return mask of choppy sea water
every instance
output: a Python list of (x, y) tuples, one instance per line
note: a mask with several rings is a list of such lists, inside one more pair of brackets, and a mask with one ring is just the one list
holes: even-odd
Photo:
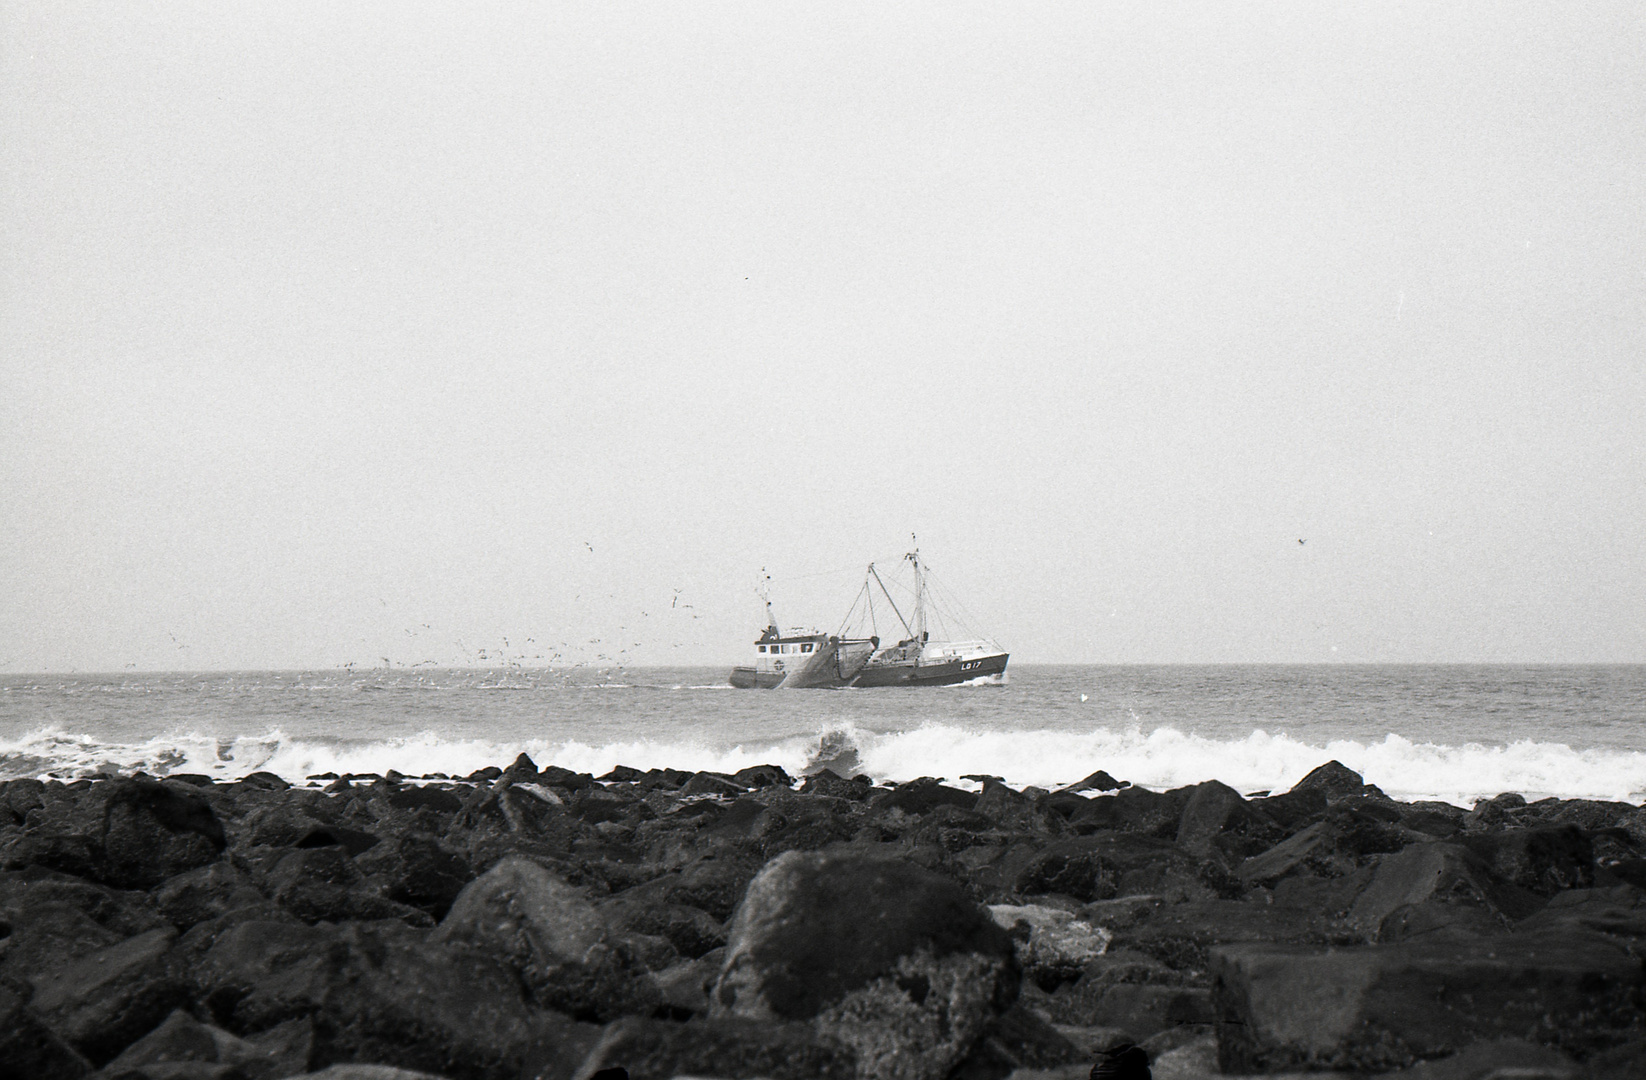
[(537, 762), (603, 774), (615, 764), (725, 770), (771, 761), (796, 774), (821, 762), (881, 779), (991, 774), (1018, 785), (1070, 783), (1097, 769), (1157, 789), (1217, 778), (1245, 792), (1286, 789), (1315, 765), (1336, 757), (1397, 798), (1439, 798), (1462, 804), (1499, 792), (1646, 801), (1646, 666), (1052, 666), (1014, 665), (1006, 686), (738, 692), (725, 686), (725, 668), (653, 668), (606, 671), (482, 670), (247, 672), (0, 676), (0, 778), (55, 775), (67, 779), (100, 770), (203, 773), (226, 779), (264, 769), (296, 781), (319, 772), (465, 773), (527, 753)]

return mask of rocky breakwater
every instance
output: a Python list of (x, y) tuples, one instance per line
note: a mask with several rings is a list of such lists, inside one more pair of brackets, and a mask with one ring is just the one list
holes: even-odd
[(583, 1080), (620, 1067), (639, 1080), (679, 1076), (928, 1080), (1084, 1076), (1093, 1063), (1151, 1060), (1157, 1078), (1307, 1071), (1457, 1080), (1494, 1075), (1604, 1080), (1645, 1075), (1646, 812), (1629, 804), (1500, 796), (1471, 808), (1393, 801), (1333, 761), (1282, 794), (1247, 796), (1215, 782), (1155, 793), (1098, 773), (1065, 790), (1015, 789), (992, 777), (966, 777), (980, 792), (928, 778), (882, 785), (821, 772), (798, 782), (771, 765), (730, 775), (619, 768), (600, 778), (521, 760), (464, 777), (325, 776), (298, 787), (266, 773), (225, 784), (194, 776), (12, 781), (0, 787), (0, 1077), (129, 1080), (276, 1080), (283, 1077)]

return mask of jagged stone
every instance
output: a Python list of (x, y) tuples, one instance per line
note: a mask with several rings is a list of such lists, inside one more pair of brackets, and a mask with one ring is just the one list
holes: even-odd
[(781, 766), (764, 764), (743, 768), (732, 774), (733, 779), (748, 788), (762, 788), (776, 786), (791, 787), (794, 781)]
[(433, 926), (433, 919), (423, 911), (390, 900), (373, 889), (342, 847), (327, 846), (293, 851), (283, 856), (268, 873), (264, 883), (273, 901), (305, 921), (342, 921), (350, 919), (399, 919), (411, 925)]
[(0, 1064), (0, 1074), (19, 1080), (79, 1080), (92, 1071), (93, 1065), (38, 1019), (26, 1005), (23, 996), (0, 982)]
[(1225, 946), (1214, 950), (1214, 1005), (1218, 1011), (1219, 1063), (1226, 1073), (1333, 1068), (1372, 1073), (1454, 1053), (1479, 1040), (1515, 1036), (1585, 1056), (1641, 1036), (1642, 969), (1639, 961), (1602, 939), (1572, 934), (1549, 934), (1327, 950), (1264, 944)]
[(822, 769), (808, 776), (798, 791), (802, 795), (818, 795), (857, 801), (867, 800), (873, 791), (873, 785), (841, 777), (827, 769)]
[(1015, 945), (1015, 953), (1024, 977), (1035, 980), (1043, 989), (1050, 989), (1061, 983), (1078, 977), (1090, 962), (1103, 954), (1112, 938), (1110, 931), (1090, 923), (1067, 911), (1039, 905), (991, 905), (988, 910), (992, 919), (1012, 935)]
[(870, 858), (863, 855), (789, 852), (770, 862), (752, 882), (729, 935), (725, 965), (712, 997), (714, 1016), (809, 1021), (818, 1033), (854, 1049), (860, 1076), (937, 1080), (955, 1066), (1015, 995), (1018, 974), (1010, 936), (951, 881), (907, 862)]
[(36, 981), (29, 1007), (41, 1020), (94, 1063), (104, 1063), (166, 1016), (174, 1006), (182, 1003), (187, 990), (167, 957), (178, 934), (172, 928), (151, 931), (78, 957), (50, 976)]
[(1196, 977), (1209, 969), (1211, 950), (1221, 945), (1242, 942), (1324, 943), (1337, 937), (1337, 929), (1324, 913), (1313, 909), (1221, 899), (1213, 899), (1162, 906), (1133, 926), (1115, 929), (1111, 948), (1140, 952), (1158, 960), (1173, 969)]
[(1131, 786), (1129, 781), (1117, 780), (1105, 771), (1099, 769), (1076, 783), (1069, 785), (1061, 790), (1069, 792), (1077, 792), (1091, 790), (1102, 792), (1114, 791)]
[(392, 921), (311, 926), (263, 922), (242, 923), (220, 936), (203, 958), (195, 977), (204, 989), (204, 1000), (228, 1029), (242, 1034), (266, 1031), (285, 1021), (310, 1017), (314, 1023), (314, 1060), (318, 1063), (365, 1060), (467, 1080), (517, 1074), (539, 1026), (523, 999), (519, 975), (507, 965), (476, 950), (445, 947), (430, 940), (430, 934)]
[(1282, 837), (1279, 827), (1260, 812), (1254, 809), (1233, 789), (1217, 781), (1209, 781), (1195, 786), (1180, 816), (1176, 842), (1182, 849), (1204, 858), (1218, 851), (1226, 853), (1232, 862), (1265, 850)]
[(1174, 900), (1211, 898), (1236, 886), (1215, 867), (1201, 862), (1169, 841), (1135, 833), (1104, 832), (1054, 842), (1029, 856), (1014, 876), (1014, 886), (1021, 895), (1063, 894), (1077, 901), (1104, 900), (1120, 895), (1159, 894)]
[(1572, 823), (1524, 828), (1511, 828), (1498, 832), (1469, 834), (1460, 838), (1460, 842), (1483, 858), (1496, 875), (1540, 895), (1547, 896), (1564, 889), (1591, 887), (1594, 883), (1594, 853), (1591, 841), (1582, 829)]
[(1370, 882), (1349, 909), (1349, 920), (1380, 940), (1394, 940), (1449, 926), (1467, 933), (1485, 933), (1508, 928), (1509, 924), (1532, 913), (1540, 902), (1493, 876), (1488, 865), (1466, 847), (1445, 842), (1413, 844), (1380, 860)]
[[(219, 1066), (216, 1073), (251, 1080), (274, 1080), (308, 1070), (312, 1045), (312, 1025), (308, 1020), (292, 1021), (254, 1041), (242, 1039), (225, 1030), (201, 1023), (181, 1009), (175, 1009), (160, 1025), (129, 1046), (102, 1070), (102, 1076), (115, 1080), (136, 1076), (158, 1079), (181, 1075), (175, 1067), (187, 1063), (197, 1066)], [(212, 1070), (201, 1068), (202, 1075), (213, 1075)]]
[(433, 839), (421, 836), (403, 836), (383, 843), (355, 859), (358, 869), (381, 885), (383, 892), (390, 900), (417, 908), (437, 919), (443, 918), (465, 886), (477, 876), (464, 856), (449, 850)]
[(821, 1039), (808, 1024), (761, 1022), (726, 1017), (686, 1024), (633, 1017), (611, 1025), (576, 1074), (577, 1080), (590, 1080), (599, 1070), (615, 1066), (626, 1069), (631, 1080), (667, 1080), (674, 1077), (711, 1076), (725, 1080), (852, 1080), (860, 1075), (850, 1049)]
[(745, 786), (718, 774), (707, 772), (697, 772), (679, 789), (682, 796), (701, 795), (712, 795), (736, 797), (746, 790)]
[(1363, 776), (1334, 759), (1312, 770), (1290, 789), (1294, 792), (1311, 789), (1320, 791), (1331, 801), (1339, 797), (1361, 795), (1365, 789)]
[(897, 809), (906, 814), (918, 816), (929, 813), (940, 806), (951, 806), (968, 810), (972, 809), (977, 801), (977, 795), (927, 779), (914, 781), (874, 794), (870, 800), (870, 809), (883, 814)]
[(1113, 830), (1137, 833), (1164, 839), (1175, 839), (1181, 816), (1189, 797), (1184, 791), (1158, 793), (1134, 785), (1109, 795), (1088, 799), (1078, 815), (1070, 818), (1069, 824), (1078, 832)]
[(235, 908), (260, 901), (263, 897), (246, 874), (229, 862), (220, 860), (168, 878), (153, 893), (159, 913), (181, 932), (201, 922), (216, 918)]

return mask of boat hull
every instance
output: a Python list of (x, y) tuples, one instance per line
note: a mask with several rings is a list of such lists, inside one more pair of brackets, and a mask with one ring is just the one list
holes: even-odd
[(755, 688), (760, 689), (774, 689), (780, 685), (786, 677), (788, 673), (761, 672), (752, 667), (733, 667), (728, 683), (734, 688), (745, 689)]
[(743, 666), (734, 667), (727, 682), (734, 688), (744, 689), (809, 688), (842, 688), (852, 684), (852, 680), (861, 672), (873, 653), (877, 643), (869, 640), (843, 640), (831, 638), (819, 643), (819, 648), (803, 662), (775, 671)]
[(900, 686), (936, 686), (955, 685), (982, 679), (996, 679), (1004, 675), (1009, 655), (1003, 652), (977, 657), (962, 657), (936, 663), (920, 664), (910, 661), (881, 664), (869, 663), (850, 684), (855, 687)]

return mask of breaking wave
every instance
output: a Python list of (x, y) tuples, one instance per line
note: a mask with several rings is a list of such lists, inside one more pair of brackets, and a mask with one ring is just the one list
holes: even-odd
[(71, 778), (102, 773), (199, 773), (227, 780), (263, 769), (297, 782), (316, 773), (382, 773), (392, 768), (411, 776), (437, 772), (460, 776), (489, 765), (505, 765), (524, 751), (535, 761), (600, 774), (617, 765), (727, 771), (772, 762), (797, 775), (820, 767), (882, 779), (940, 776), (958, 784), (964, 774), (996, 774), (1012, 784), (1052, 787), (1072, 782), (1098, 769), (1157, 790), (1216, 778), (1243, 792), (1286, 789), (1314, 767), (1330, 759), (1340, 760), (1397, 799), (1437, 798), (1463, 805), (1496, 793), (1646, 801), (1646, 752), (1609, 749), (1575, 749), (1563, 743), (1525, 740), (1502, 745), (1418, 743), (1391, 733), (1379, 741), (1332, 740), (1319, 744), (1256, 730), (1241, 738), (1215, 739), (1163, 727), (1148, 731), (977, 731), (938, 722), (899, 732), (879, 733), (844, 724), (803, 736), (759, 744), (716, 745), (708, 738), (638, 739), (593, 745), (578, 741), (457, 739), (428, 732), (405, 738), (359, 741), (290, 738), (277, 728), (228, 740), (199, 735), (171, 735), (128, 743), (108, 742), (50, 727), (0, 741), (0, 779), (28, 776)]

